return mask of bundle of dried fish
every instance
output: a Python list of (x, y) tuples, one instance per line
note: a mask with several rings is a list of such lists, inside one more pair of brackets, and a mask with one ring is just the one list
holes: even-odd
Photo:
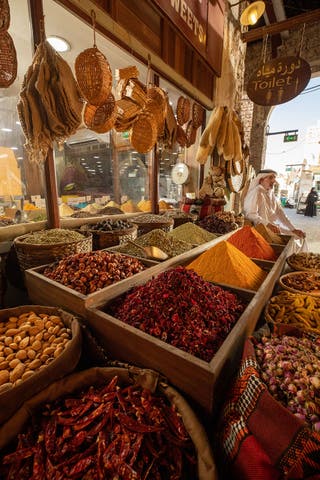
[(44, 162), (46, 158), (48, 151), (52, 146), (54, 141), (58, 142), (59, 146), (71, 135), (75, 133), (81, 123), (83, 103), (79, 89), (70, 67), (65, 61), (50, 45), (47, 41), (43, 41), (38, 46), (31, 65), (25, 74), (17, 108), (21, 124), (26, 140), (25, 148), (31, 161)]

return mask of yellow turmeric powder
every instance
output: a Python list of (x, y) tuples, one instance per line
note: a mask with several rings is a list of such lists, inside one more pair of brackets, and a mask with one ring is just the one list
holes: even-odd
[(197, 274), (204, 278), (205, 280), (256, 291), (265, 279), (268, 274), (259, 267), (249, 258), (233, 245), (226, 241), (222, 241), (206, 251), (189, 264), (185, 268), (194, 270)]
[(236, 231), (233, 235), (228, 238), (228, 242), (232, 243), (236, 247), (243, 253), (250, 258), (254, 258), (272, 261), (276, 261), (276, 254), (272, 247), (258, 231), (254, 227), (248, 226), (243, 226), (240, 230)]

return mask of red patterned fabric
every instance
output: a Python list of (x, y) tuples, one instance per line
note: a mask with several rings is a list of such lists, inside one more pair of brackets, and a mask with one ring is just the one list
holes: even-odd
[(245, 344), (241, 364), (238, 375), (223, 409), (217, 444), (217, 459), (224, 457), (220, 467), (223, 471), (223, 480), (296, 480), (301, 479), (320, 480), (320, 434), (313, 432), (271, 396), (265, 385), (260, 378), (253, 344), (249, 338)]

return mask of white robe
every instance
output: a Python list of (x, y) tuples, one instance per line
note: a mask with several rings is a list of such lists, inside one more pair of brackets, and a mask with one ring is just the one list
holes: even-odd
[(263, 186), (259, 184), (260, 176), (258, 175), (251, 183), (250, 187), (244, 200), (244, 216), (255, 225), (260, 223), (267, 225), (268, 223), (275, 224), (279, 227), (282, 233), (288, 233), (295, 229), (289, 218), (286, 215), (279, 203), (272, 189), (267, 191)]

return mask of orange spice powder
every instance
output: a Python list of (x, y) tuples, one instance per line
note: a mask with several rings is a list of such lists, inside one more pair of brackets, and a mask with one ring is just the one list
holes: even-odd
[(222, 241), (212, 247), (203, 253), (188, 265), (185, 268), (193, 270), (205, 280), (256, 291), (265, 279), (268, 274), (258, 266), (249, 258), (232, 244), (226, 241)]
[(233, 235), (229, 237), (227, 241), (232, 244), (239, 249), (239, 250), (250, 258), (254, 258), (272, 261), (275, 261), (277, 257), (275, 252), (269, 243), (265, 239), (254, 227), (248, 226), (243, 226), (240, 230), (236, 231)]

